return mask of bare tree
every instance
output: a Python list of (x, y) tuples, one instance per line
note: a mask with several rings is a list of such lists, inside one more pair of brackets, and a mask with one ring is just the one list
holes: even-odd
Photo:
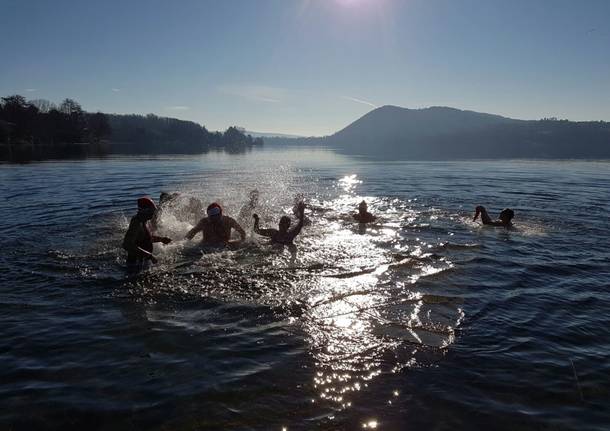
[(44, 99), (33, 99), (35, 100), (31, 100), (27, 103), (34, 106), (38, 109), (40, 113), (47, 113), (53, 109), (57, 109), (57, 106), (52, 102), (48, 100)]

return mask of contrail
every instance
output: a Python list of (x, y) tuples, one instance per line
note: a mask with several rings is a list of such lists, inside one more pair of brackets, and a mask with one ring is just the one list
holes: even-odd
[(377, 108), (378, 106), (370, 102), (360, 99), (348, 96), (342, 96), (343, 99), (349, 100), (357, 103), (364, 104), (370, 106), (374, 108)]

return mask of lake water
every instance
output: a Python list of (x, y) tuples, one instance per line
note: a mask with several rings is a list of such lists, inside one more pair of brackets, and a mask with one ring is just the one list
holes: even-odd
[[(314, 430), (403, 429), (606, 430), (610, 425), (610, 286), (609, 218), (610, 162), (585, 161), (382, 162), (341, 156), (323, 149), (264, 149), (241, 155), (213, 153), (195, 157), (123, 158), (0, 166), (1, 295), (0, 326), (0, 429), (194, 430), (199, 429)], [(192, 224), (167, 210), (161, 218), (160, 232), (176, 239), (168, 246), (154, 245), (161, 263), (135, 278), (125, 277), (121, 241), (140, 194), (158, 197), (161, 191), (182, 191), (208, 202), (219, 200), (229, 215), (237, 215), (253, 188), (260, 190), (259, 213), (265, 225), (276, 225), (281, 214), (289, 214), (297, 193), (305, 197), (309, 222), (296, 242), (297, 251), (271, 249), (263, 239), (252, 234), (243, 250), (202, 253), (196, 241), (181, 240)], [(516, 211), (515, 229), (483, 227), (471, 217), (476, 204), (485, 204), (494, 217), (507, 205)], [(362, 231), (348, 216), (363, 198), (380, 221)]]

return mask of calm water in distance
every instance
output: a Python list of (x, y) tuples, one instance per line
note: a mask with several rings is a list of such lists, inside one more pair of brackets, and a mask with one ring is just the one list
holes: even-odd
[[(245, 155), (214, 153), (193, 157), (129, 158), (0, 165), (0, 276), (0, 429), (148, 429), (331, 430), (382, 429), (606, 430), (610, 423), (610, 283), (609, 220), (610, 162), (600, 161), (516, 161), (384, 162), (345, 157), (324, 149), (261, 149)], [(276, 225), (281, 215), (290, 213), (296, 195), (302, 194), (309, 205), (307, 216), (310, 222), (296, 242), (297, 252), (272, 248), (251, 232), (251, 220), (242, 220), (251, 236), (243, 250), (203, 253), (196, 242), (181, 240), (194, 222), (177, 207), (163, 213), (159, 232), (175, 239), (169, 246), (154, 246), (161, 263), (139, 277), (125, 277), (121, 240), (139, 196), (175, 190), (224, 205), (226, 213), (236, 216), (254, 187), (260, 191), (258, 211), (265, 225)], [(471, 220), (475, 205), (485, 204), (494, 217), (507, 205), (516, 211), (515, 229), (489, 228)], [(364, 231), (352, 222), (349, 215), (363, 198), (380, 220)]]

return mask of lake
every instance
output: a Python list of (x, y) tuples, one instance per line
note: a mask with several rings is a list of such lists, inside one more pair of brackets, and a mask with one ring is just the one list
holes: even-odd
[[(325, 149), (259, 149), (243, 155), (213, 153), (197, 156), (111, 158), (0, 166), (1, 295), (0, 328), (0, 429), (164, 430), (227, 429), (249, 430), (462, 429), (530, 430), (606, 430), (610, 421), (610, 282), (609, 219), (610, 161), (527, 161), (385, 162), (342, 156)], [(207, 253), (183, 239), (193, 222), (170, 210), (162, 212), (159, 231), (175, 240), (167, 246), (154, 245), (160, 263), (137, 277), (126, 277), (121, 242), (139, 196), (175, 191), (223, 204), (225, 214), (237, 216), (253, 188), (261, 193), (257, 210), (264, 226), (276, 226), (280, 216), (289, 213), (299, 193), (308, 204), (306, 224), (293, 250), (273, 248), (252, 232), (251, 220), (241, 220), (249, 235), (243, 249)], [(494, 218), (505, 206), (515, 209), (514, 229), (487, 227), (471, 220), (475, 205), (485, 204)], [(350, 216), (364, 198), (379, 221), (363, 229)]]

